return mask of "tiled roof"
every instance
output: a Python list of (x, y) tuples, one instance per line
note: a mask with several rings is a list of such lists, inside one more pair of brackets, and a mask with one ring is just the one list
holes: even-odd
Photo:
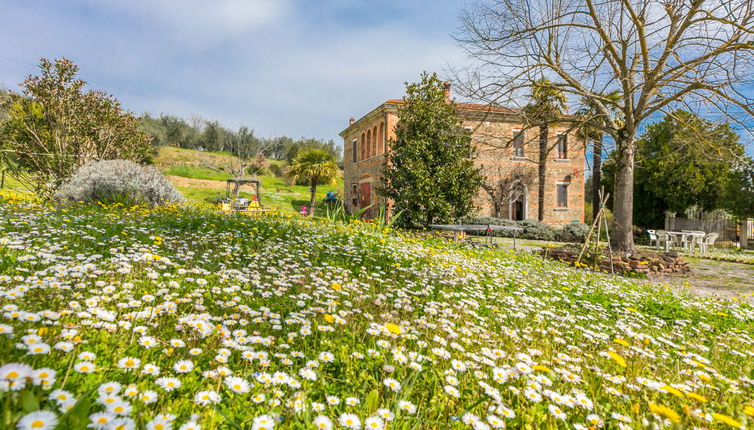
[[(485, 104), (463, 103), (454, 103), (457, 109), (465, 110), (487, 112), (507, 113), (512, 114), (520, 113), (521, 110), (517, 108), (514, 109), (505, 107)], [(405, 100), (401, 99), (391, 99), (384, 102), (387, 104), (403, 104)]]

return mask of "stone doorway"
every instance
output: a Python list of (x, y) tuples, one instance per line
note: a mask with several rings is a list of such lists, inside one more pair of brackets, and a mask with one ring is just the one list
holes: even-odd
[(516, 221), (521, 221), (526, 219), (527, 203), (527, 197), (526, 188), (524, 184), (519, 181), (514, 183), (511, 189), (509, 201), (509, 211), (510, 219)]

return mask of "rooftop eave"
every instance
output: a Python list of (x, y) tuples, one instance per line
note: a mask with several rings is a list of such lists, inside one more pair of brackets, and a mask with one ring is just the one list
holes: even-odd
[(381, 113), (388, 110), (396, 110), (396, 104), (393, 100), (389, 100), (381, 104), (365, 115), (360, 118), (352, 124), (351, 124), (338, 134), (343, 138), (344, 138), (354, 130), (359, 129), (366, 123), (370, 122), (375, 117)]

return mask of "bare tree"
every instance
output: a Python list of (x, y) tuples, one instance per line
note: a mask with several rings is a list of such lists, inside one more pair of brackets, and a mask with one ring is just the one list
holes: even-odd
[(500, 166), (484, 169), (482, 173), (484, 177), (484, 181), (481, 187), (487, 194), (493, 206), (495, 218), (501, 218), (504, 214), (504, 208), (517, 198), (519, 197), (514, 191), (515, 184), (519, 184), (527, 189), (533, 186), (535, 182), (536, 175), (530, 166), (517, 165), (512, 169), (507, 169)]
[[(543, 77), (548, 79), (568, 96), (573, 105), (582, 99), (589, 100), (606, 120), (597, 126), (615, 142), (617, 153), (613, 245), (616, 249), (631, 251), (634, 247), (632, 232), (634, 153), (639, 126), (658, 113), (669, 113), (680, 107), (706, 116), (721, 115), (746, 128), (747, 118), (754, 116), (754, 106), (750, 87), (754, 58), (754, 0), (496, 0), (471, 3), (462, 14), (463, 31), (455, 37), (477, 62), (472, 67), (455, 71), (459, 87), (467, 96), (494, 104), (516, 105), (531, 89), (532, 82)], [(604, 95), (616, 91), (622, 96), (613, 101)], [(577, 116), (563, 121), (581, 121)]]

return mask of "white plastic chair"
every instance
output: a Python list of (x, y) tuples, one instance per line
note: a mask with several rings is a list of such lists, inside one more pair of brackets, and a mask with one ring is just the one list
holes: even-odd
[(719, 234), (714, 232), (708, 234), (702, 238), (700, 239), (699, 243), (700, 249), (702, 254), (706, 254), (707, 251), (709, 246), (714, 244), (719, 235)]
[(646, 231), (649, 237), (649, 245), (659, 247), (659, 238), (655, 230), (653, 230), (647, 229)]

